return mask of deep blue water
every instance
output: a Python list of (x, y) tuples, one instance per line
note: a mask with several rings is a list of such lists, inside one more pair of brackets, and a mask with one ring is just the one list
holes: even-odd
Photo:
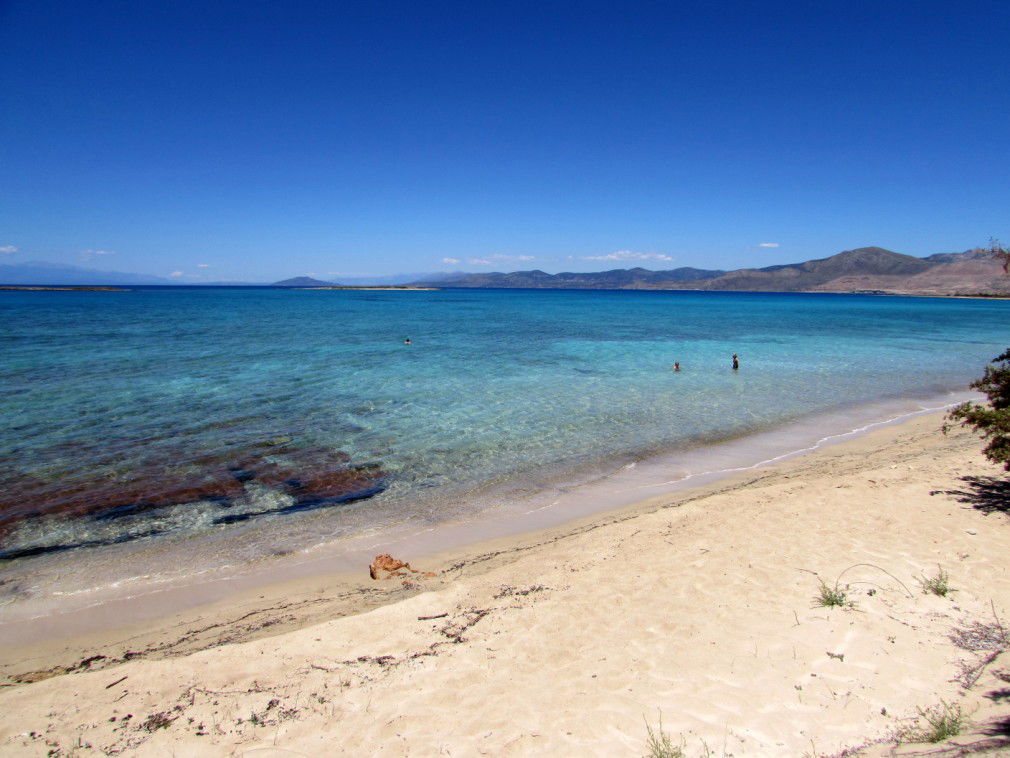
[[(900, 397), (924, 397), (964, 387), (1007, 345), (1010, 301), (835, 295), (611, 291), (462, 290), (353, 292), (223, 288), (135, 288), (128, 292), (0, 292), (0, 519), (0, 554), (9, 566), (38, 560), (59, 547), (81, 555), (118, 543), (151, 541), (214, 531), (247, 535), (266, 526), (295, 536), (295, 544), (402, 520), (431, 521), (465, 511), (475, 494), (511, 482), (636, 459), (779, 426), (805, 416)], [(259, 466), (289, 477), (332, 469), (352, 472), (346, 496), (306, 497), (261, 473), (240, 482), (242, 471)], [(229, 481), (226, 494), (188, 501), (177, 492), (184, 483)], [(732, 353), (740, 355), (740, 371), (730, 370)]]

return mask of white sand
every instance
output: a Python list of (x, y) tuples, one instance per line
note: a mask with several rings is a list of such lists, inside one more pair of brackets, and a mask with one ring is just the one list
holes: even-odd
[[(323, 622), (298, 601), (318, 592), (310, 580), (289, 592), (292, 611), (273, 614), (281, 622), (250, 635), (242, 625), (248, 598), (207, 609), (200, 619), (151, 627), (148, 639), (180, 637), (181, 625), (218, 626), (168, 650), (186, 654), (160, 659), (151, 654), (100, 670), (66, 674), (0, 689), (0, 754), (90, 754), (291, 756), (296, 755), (645, 755), (646, 723), (663, 728), (690, 755), (763, 756), (830, 755), (914, 725), (918, 710), (946, 701), (971, 713), (972, 726), (958, 738), (961, 742), (1010, 746), (1010, 726), (992, 727), (1010, 714), (1010, 652), (990, 661), (970, 689), (953, 680), (987, 653), (959, 649), (948, 636), (961, 624), (994, 624), (994, 613), (1010, 629), (1010, 520), (1005, 509), (988, 514), (949, 491), (975, 492), (964, 476), (998, 477), (1004, 472), (981, 459), (979, 441), (964, 433), (941, 437), (934, 414), (698, 491), (678, 494), (579, 524), (483, 547), (417, 567), (439, 572), (422, 593), (400, 599), (400, 579), (372, 583), (363, 565), (357, 593), (361, 603), (375, 605), (377, 588), (389, 603)], [(825, 608), (814, 605), (820, 578), (833, 587), (838, 577), (854, 608)], [(49, 654), (5, 665), (8, 676), (56, 665), (69, 648), (53, 648)], [(945, 598), (923, 593), (916, 578), (936, 574), (940, 565), (957, 591)], [(94, 655), (119, 656), (135, 640), (111, 634), (87, 642)], [(860, 755), (888, 755), (894, 746), (876, 743)]]

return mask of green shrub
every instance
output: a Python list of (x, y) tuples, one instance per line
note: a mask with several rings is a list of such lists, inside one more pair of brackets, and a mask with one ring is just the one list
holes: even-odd
[(991, 462), (1003, 464), (1005, 470), (1010, 471), (1010, 348), (992, 360), (991, 364), (985, 367), (983, 377), (971, 383), (970, 387), (984, 393), (988, 399), (986, 403), (964, 402), (949, 411), (941, 428), (946, 434), (954, 423), (972, 427), (987, 441), (982, 452)]

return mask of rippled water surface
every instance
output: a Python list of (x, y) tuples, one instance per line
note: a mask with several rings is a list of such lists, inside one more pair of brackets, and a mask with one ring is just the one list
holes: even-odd
[[(127, 292), (8, 292), (0, 294), (0, 578), (67, 560), (88, 561), (195, 537), (218, 536), (213, 552), (220, 560), (241, 561), (395, 523), (431, 523), (460, 513), (515, 485), (615, 467), (621, 463), (770, 429), (807, 416), (900, 397), (925, 397), (964, 387), (1007, 343), (1008, 302), (985, 300), (723, 293), (537, 291), (327, 291), (248, 289), (137, 288)], [(733, 352), (740, 354), (740, 372), (730, 370)]]

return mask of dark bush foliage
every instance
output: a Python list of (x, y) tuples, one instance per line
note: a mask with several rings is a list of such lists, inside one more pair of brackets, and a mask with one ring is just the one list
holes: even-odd
[(986, 368), (982, 378), (974, 382), (969, 386), (987, 395), (988, 403), (965, 402), (955, 407), (947, 414), (943, 428), (945, 433), (956, 423), (974, 428), (987, 441), (982, 452), (991, 462), (1003, 464), (1005, 470), (1010, 471), (1010, 348), (994, 359)]

